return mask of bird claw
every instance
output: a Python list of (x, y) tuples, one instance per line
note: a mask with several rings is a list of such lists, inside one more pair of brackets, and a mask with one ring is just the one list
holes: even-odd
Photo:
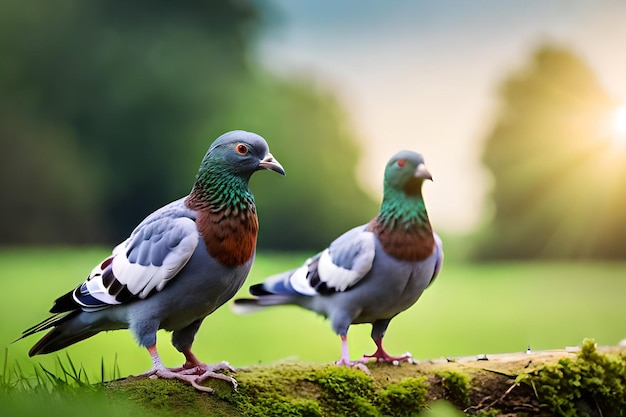
[(149, 370), (145, 372), (138, 375), (138, 377), (144, 377), (152, 379), (154, 379), (158, 378), (156, 375), (157, 371), (158, 373), (158, 368), (156, 367), (154, 367)]
[(343, 358), (335, 362), (335, 365), (340, 366), (342, 366), (354, 368), (362, 371), (371, 377), (371, 373), (367, 366), (365, 365), (363, 361), (359, 360), (360, 361), (352, 361), (348, 359), (343, 359)]
[(371, 373), (369, 369), (364, 363), (360, 362), (357, 362), (353, 365), (352, 366), (353, 368), (358, 369), (362, 371), (368, 375), (371, 376)]
[(390, 363), (395, 366), (399, 366), (400, 363), (405, 362), (416, 364), (417, 362), (413, 357), (410, 352), (406, 352), (404, 355), (396, 357), (388, 355), (386, 352), (377, 351), (377, 352), (371, 355), (363, 355), (359, 362), (366, 362), (374, 358), (378, 362)]
[(200, 364), (190, 368), (183, 367), (173, 368), (154, 368), (140, 375), (152, 379), (162, 378), (165, 379), (176, 379), (189, 384), (199, 391), (211, 393), (215, 390), (206, 386), (200, 385), (200, 383), (210, 378), (223, 380), (231, 384), (236, 392), (239, 384), (233, 377), (216, 372), (225, 370), (235, 372), (237, 371), (226, 361), (214, 365)]
[(170, 371), (174, 372), (180, 375), (199, 375), (203, 374), (206, 370), (206, 366), (195, 366), (191, 368), (180, 367), (178, 368), (171, 368)]
[(219, 363), (212, 366), (212, 371), (219, 370), (226, 370), (235, 373), (237, 373), (236, 369), (230, 365), (230, 363), (226, 361), (223, 361)]
[[(198, 376), (192, 384), (196, 389), (203, 390), (197, 387), (209, 388), (208, 387), (201, 386), (197, 384), (211, 378), (223, 380), (229, 383), (233, 386), (233, 390), (236, 391), (238, 390), (238, 383), (235, 378), (230, 376), (219, 373), (212, 371), (207, 370), (206, 372)], [(232, 369), (230, 366), (228, 369)]]

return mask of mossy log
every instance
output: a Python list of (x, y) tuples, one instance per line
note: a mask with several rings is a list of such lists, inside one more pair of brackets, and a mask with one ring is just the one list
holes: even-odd
[(447, 358), (395, 365), (368, 363), (371, 376), (361, 370), (330, 365), (297, 363), (289, 362), (241, 368), (235, 375), (239, 385), (236, 391), (226, 382), (219, 380), (206, 381), (216, 391), (211, 394), (199, 392), (181, 382), (132, 377), (106, 384), (107, 396), (124, 397), (169, 416), (415, 416), (438, 400), (445, 400), (455, 408), (449, 415), (512, 416), (624, 416), (626, 412), (626, 348), (596, 347), (592, 340), (586, 340), (581, 348), (523, 353), (484, 355), (458, 358)]

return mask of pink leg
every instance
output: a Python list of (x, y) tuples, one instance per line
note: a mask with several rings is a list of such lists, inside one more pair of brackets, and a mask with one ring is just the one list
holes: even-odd
[(200, 374), (207, 370), (207, 364), (200, 362), (190, 349), (192, 348), (187, 348), (182, 352), (184, 355), (186, 360), (184, 364), (180, 367), (176, 368), (170, 368), (170, 370), (177, 372), (191, 373), (195, 372)]
[(374, 341), (377, 347), (377, 349), (375, 353), (371, 355), (364, 355), (361, 360), (366, 361), (373, 358), (380, 362), (392, 363), (397, 364), (406, 361), (412, 361), (412, 356), (408, 353), (402, 356), (396, 357), (389, 355), (384, 349), (382, 345), (382, 337)]
[(153, 363), (152, 369), (141, 375), (153, 378), (176, 379), (190, 384), (198, 390), (212, 393), (214, 389), (204, 386), (198, 384), (208, 378), (212, 378), (224, 380), (232, 384), (235, 390), (237, 389), (237, 383), (235, 379), (229, 376), (214, 371), (227, 370), (237, 372), (227, 362), (223, 362), (213, 365), (209, 365), (199, 362), (189, 348), (184, 351), (186, 361), (184, 365), (178, 368), (173, 368), (169, 369), (164, 366), (159, 356), (155, 345), (147, 347), (147, 349), (151, 356)]
[(357, 368), (370, 375), (369, 369), (360, 361), (351, 361), (350, 358), (348, 344), (347, 339), (347, 335), (340, 335), (342, 344), (341, 351), (341, 358), (335, 362), (336, 365), (343, 366), (353, 367)]
[(354, 362), (350, 360), (349, 350), (348, 345), (347, 339), (347, 335), (341, 335), (341, 356), (339, 360), (335, 362), (336, 365), (351, 366), (355, 363)]
[(183, 350), (183, 353), (186, 359), (186, 363), (182, 367), (188, 368), (197, 367), (195, 366), (207, 365), (202, 363), (201, 363), (193, 353), (190, 348)]

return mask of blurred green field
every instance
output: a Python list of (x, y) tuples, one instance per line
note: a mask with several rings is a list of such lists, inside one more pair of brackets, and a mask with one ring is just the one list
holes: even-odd
[[(626, 302), (626, 264), (572, 263), (483, 264), (455, 263), (447, 259), (442, 272), (432, 287), (427, 290), (415, 306), (392, 321), (386, 337), (386, 346), (391, 353), (399, 354), (409, 350), (417, 359), (525, 350), (529, 344), (534, 349), (551, 349), (580, 344), (584, 337), (595, 338), (600, 345), (614, 345), (626, 337)], [(128, 331), (119, 331), (98, 335), (58, 353), (29, 359), (26, 352), (38, 338), (33, 337), (10, 344), (27, 328), (45, 318), (53, 300), (82, 281), (95, 263), (108, 254), (108, 250), (97, 248), (77, 249), (5, 249), (0, 252), (0, 345), (8, 346), (9, 364), (17, 362), (26, 373), (38, 362), (53, 370), (58, 356), (65, 359), (66, 351), (76, 364), (81, 364), (92, 374), (99, 377), (102, 360), (108, 373), (116, 360), (123, 375), (141, 373), (151, 366), (149, 354), (137, 345)], [(206, 319), (196, 339), (195, 352), (203, 361), (212, 362), (227, 360), (236, 367), (260, 363), (271, 363), (284, 360), (298, 360), (312, 362), (331, 362), (338, 358), (340, 345), (327, 322), (313, 313), (293, 307), (279, 307), (248, 316), (236, 316), (226, 306)], [(266, 276), (298, 265), (308, 254), (260, 253), (240, 296), (244, 296), (248, 285), (259, 282)], [(370, 325), (352, 326), (349, 336), (351, 352), (354, 358), (373, 351), (374, 346), (369, 337)], [(167, 366), (180, 365), (182, 356), (171, 347), (168, 333), (160, 332), (158, 346)]]

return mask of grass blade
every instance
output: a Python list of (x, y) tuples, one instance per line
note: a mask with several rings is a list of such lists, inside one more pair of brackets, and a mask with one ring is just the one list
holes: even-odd
[(5, 347), (5, 351), (3, 368), (2, 381), (2, 388), (4, 388), (8, 387), (10, 381), (8, 371), (8, 347)]
[(66, 357), (72, 371), (72, 374), (69, 376), (72, 376), (74, 380), (78, 381), (79, 379), (80, 381), (80, 374), (77, 370), (68, 352), (66, 350)]
[(121, 371), (120, 371), (118, 359), (117, 352), (115, 353), (114, 362), (114, 373), (113, 378), (114, 380), (117, 379), (121, 378)]

